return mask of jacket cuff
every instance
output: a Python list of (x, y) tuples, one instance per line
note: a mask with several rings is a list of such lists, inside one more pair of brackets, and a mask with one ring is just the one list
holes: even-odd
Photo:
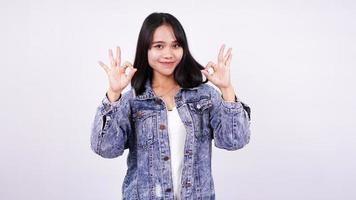
[(110, 102), (106, 92), (105, 96), (102, 101), (103, 109), (101, 111), (102, 114), (105, 115), (109, 113), (111, 111), (116, 107), (119, 106), (117, 105), (121, 102), (121, 98), (122, 96), (120, 93), (120, 97), (114, 102)]
[(241, 102), (234, 102), (222, 101), (222, 105), (226, 108), (231, 109), (237, 109), (237, 110), (242, 108), (242, 106)]
[(229, 101), (225, 101), (222, 97), (222, 96), (221, 94), (222, 102), (223, 106), (229, 109), (235, 109), (240, 110), (241, 108), (242, 107), (246, 112), (248, 115), (250, 121), (251, 118), (251, 110), (249, 106), (238, 99), (236, 95), (235, 96), (235, 100), (233, 102)]
[(235, 98), (234, 101), (228, 101), (224, 100), (222, 94), (221, 97), (224, 107), (232, 109), (239, 109), (241, 106), (242, 108), (242, 106), (236, 95), (235, 94)]

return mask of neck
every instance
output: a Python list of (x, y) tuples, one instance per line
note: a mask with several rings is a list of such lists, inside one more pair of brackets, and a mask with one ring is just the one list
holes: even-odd
[(177, 85), (177, 82), (174, 80), (173, 75), (169, 76), (161, 76), (157, 75), (153, 77), (152, 84), (152, 88), (158, 89), (160, 90), (164, 90), (169, 89)]

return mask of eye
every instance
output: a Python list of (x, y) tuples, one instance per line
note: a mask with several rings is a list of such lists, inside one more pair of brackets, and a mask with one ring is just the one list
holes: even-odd
[(173, 47), (176, 48), (180, 48), (181, 47), (180, 44), (176, 43), (178, 44), (174, 44)]
[(158, 48), (159, 49), (163, 48), (163, 45), (159, 44), (158, 44), (154, 46), (154, 48)]

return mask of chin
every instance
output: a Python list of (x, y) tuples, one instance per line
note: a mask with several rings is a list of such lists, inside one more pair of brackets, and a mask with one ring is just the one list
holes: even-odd
[(165, 69), (167, 70), (162, 70), (156, 71), (160, 74), (166, 76), (172, 76), (174, 71), (174, 68), (173, 70), (169, 70)]
[(172, 76), (174, 71), (170, 71), (172, 72), (168, 72), (160, 73), (163, 75), (168, 76)]

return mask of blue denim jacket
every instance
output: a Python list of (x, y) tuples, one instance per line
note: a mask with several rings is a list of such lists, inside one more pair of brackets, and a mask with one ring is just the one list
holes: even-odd
[[(91, 147), (94, 152), (105, 158), (114, 158), (122, 155), (125, 149), (129, 149), (127, 160), (128, 169), (122, 187), (123, 199), (128, 200), (142, 199), (147, 200), (173, 200), (173, 186), (171, 173), (169, 140), (167, 130), (167, 112), (164, 101), (153, 94), (150, 81), (146, 81), (146, 91), (140, 95), (135, 95), (133, 88), (124, 94), (117, 102), (109, 103), (107, 96), (103, 99), (102, 104), (98, 107), (92, 127), (91, 140)], [(212, 139), (217, 148), (229, 150), (236, 150), (242, 148), (250, 141), (250, 108), (245, 104), (239, 101), (233, 102), (225, 102), (217, 90), (208, 84), (202, 84), (196, 88), (180, 89), (175, 97), (175, 101), (179, 115), (186, 129), (186, 138), (184, 150), (184, 162), (182, 171), (181, 190), (181, 199), (206, 200), (215, 199), (214, 185), (211, 168)]]

